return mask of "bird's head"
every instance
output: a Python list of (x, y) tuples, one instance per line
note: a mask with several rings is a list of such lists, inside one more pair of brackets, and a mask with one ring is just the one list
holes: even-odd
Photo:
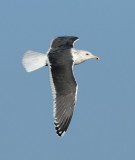
[(73, 54), (74, 64), (79, 64), (89, 59), (94, 59), (98, 60), (100, 58), (94, 55), (90, 52), (82, 50), (79, 50), (73, 49), (72, 52), (73, 53), (72, 56)]

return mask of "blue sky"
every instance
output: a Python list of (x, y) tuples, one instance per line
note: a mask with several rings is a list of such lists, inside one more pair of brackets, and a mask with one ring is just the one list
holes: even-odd
[[(101, 160), (134, 160), (135, 156), (134, 152), (135, 148), (135, 63), (135, 1), (131, 0), (82, 0), (67, 1), (65, 0), (27, 0), (29, 1), (20, 0), (4, 1), (0, 0), (0, 82), (0, 159), (3, 160), (52, 160), (56, 159), (63, 160), (76, 159), (80, 160), (84, 159)], [(21, 63), (21, 59), (25, 51), (29, 49), (41, 52), (45, 52), (49, 49), (50, 42), (54, 37), (64, 35), (73, 35), (77, 36), (81, 39), (75, 43), (75, 48), (87, 50), (100, 57), (100, 61), (90, 60), (80, 65), (74, 67), (75, 76), (79, 86), (78, 99), (74, 114), (70, 125), (66, 134), (61, 138), (56, 135), (53, 123), (53, 114), (52, 99), (47, 66), (32, 73), (26, 73)]]

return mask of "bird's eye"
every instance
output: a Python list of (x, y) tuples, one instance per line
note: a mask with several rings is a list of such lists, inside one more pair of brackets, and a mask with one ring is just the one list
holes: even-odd
[(89, 55), (87, 52), (86, 55)]

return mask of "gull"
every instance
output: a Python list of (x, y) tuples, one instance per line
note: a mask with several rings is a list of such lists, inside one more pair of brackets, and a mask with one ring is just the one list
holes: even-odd
[(74, 44), (74, 42), (78, 40), (79, 38), (75, 36), (61, 36), (63, 37), (58, 37), (53, 40), (52, 41), (49, 49), (47, 53), (45, 54), (37, 52), (30, 50), (26, 51), (22, 59), (22, 63), (24, 67), (27, 72), (31, 72), (40, 68), (44, 66), (48, 66), (49, 67), (49, 71), (50, 83), (52, 91), (53, 99), (53, 109), (54, 121), (56, 132), (59, 136), (63, 136), (65, 132), (66, 132), (72, 118), (73, 113), (75, 106), (77, 98), (77, 96), (78, 86), (74, 76), (73, 69), (74, 65), (77, 65), (87, 60), (92, 59), (100, 59), (96, 56), (95, 56), (90, 52), (73, 48)]

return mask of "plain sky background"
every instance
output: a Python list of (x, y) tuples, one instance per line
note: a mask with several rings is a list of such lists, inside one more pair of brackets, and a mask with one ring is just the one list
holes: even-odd
[[(0, 0), (0, 160), (70, 160), (76, 159), (80, 160), (84, 159), (89, 160), (135, 160), (135, 0), (39, 0)], [(70, 125), (65, 135), (61, 138), (56, 135), (53, 123), (53, 104), (47, 66), (32, 73), (26, 73), (20, 62), (25, 51), (29, 49), (41, 52), (46, 52), (50, 45), (50, 41), (55, 37), (65, 35), (73, 35), (77, 36), (81, 39), (75, 43), (75, 48), (87, 50), (100, 57), (100, 60), (90, 60), (84, 63), (74, 67), (75, 76), (79, 86), (77, 105)]]

